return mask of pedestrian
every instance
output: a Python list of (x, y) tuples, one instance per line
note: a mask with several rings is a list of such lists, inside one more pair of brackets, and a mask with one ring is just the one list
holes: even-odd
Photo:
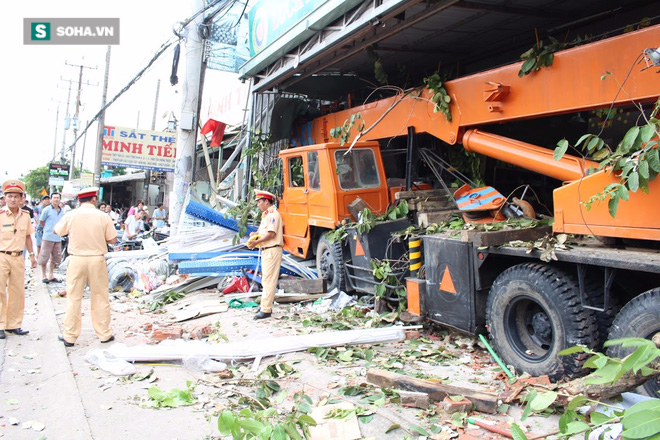
[(153, 213), (152, 217), (154, 221), (154, 228), (160, 228), (166, 226), (167, 213), (163, 206), (163, 203), (158, 203), (157, 208)]
[(25, 198), (25, 184), (19, 180), (11, 179), (5, 181), (1, 187), (7, 203), (0, 211), (0, 339), (5, 339), (6, 332), (18, 335), (25, 335), (30, 332), (21, 328), (24, 314), (25, 294), (25, 260), (23, 256), (23, 250), (27, 248), (33, 269), (37, 263), (34, 253), (31, 235), (34, 231), (30, 215), (27, 211), (21, 209), (20, 205)]
[(28, 212), (30, 217), (31, 222), (32, 221), (34, 217), (34, 211), (33, 209), (28, 202), (26, 198), (27, 194), (24, 192), (21, 199), (20, 205), (20, 209), (21, 209)]
[[(51, 283), (61, 283), (62, 281), (54, 276), (54, 268), (61, 263), (62, 256), (61, 237), (54, 232), (54, 228), (64, 215), (64, 210), (60, 208), (60, 203), (61, 197), (60, 193), (54, 192), (51, 196), (52, 203), (44, 209), (39, 220), (39, 226), (43, 232), (43, 238), (41, 250), (38, 255), (38, 265), (41, 266), (42, 276), (42, 282), (46, 284)], [(47, 272), (47, 265), (50, 260), (50, 264)]]
[(105, 212), (106, 212), (113, 222), (116, 226), (119, 218), (119, 215), (115, 212), (110, 204), (108, 204), (107, 203)]
[(140, 200), (138, 200), (136, 204), (136, 206), (132, 206), (129, 210), (127, 214), (127, 217), (133, 215), (135, 215), (137, 211), (140, 211), (144, 209), (144, 203)]
[(85, 285), (89, 283), (90, 291), (92, 325), (98, 338), (104, 343), (114, 341), (114, 336), (110, 328), (111, 317), (109, 299), (109, 285), (107, 268), (104, 256), (107, 251), (107, 244), (115, 244), (117, 233), (109, 217), (95, 208), (98, 202), (98, 188), (91, 187), (78, 191), (79, 208), (66, 213), (54, 228), (54, 232), (60, 236), (69, 235), (68, 247), (69, 257), (66, 274), (67, 310), (64, 318), (62, 334), (58, 335), (58, 339), (67, 347), (72, 347), (81, 333), (81, 304)]
[(106, 210), (105, 207), (106, 209), (106, 203), (102, 202), (98, 205), (98, 209), (103, 212), (107, 211)]
[(131, 241), (135, 239), (140, 232), (144, 231), (144, 225), (143, 220), (145, 213), (143, 210), (139, 210), (133, 215), (128, 216), (125, 222), (125, 227), (124, 232), (122, 237), (122, 241)]
[(282, 219), (274, 204), (275, 195), (267, 191), (256, 190), (255, 195), (257, 206), (262, 212), (262, 217), (260, 225), (256, 233), (252, 233), (250, 237), (259, 237), (248, 241), (248, 248), (260, 247), (262, 254), (262, 294), (259, 312), (254, 316), (255, 320), (270, 318), (279, 277), (283, 251), (283, 224)]
[(45, 195), (41, 198), (41, 202), (35, 206), (34, 210), (34, 220), (36, 224), (35, 240), (36, 242), (36, 255), (39, 256), (41, 244), (42, 244), (43, 230), (39, 223), (40, 217), (45, 208), (51, 205), (51, 200), (49, 195)]

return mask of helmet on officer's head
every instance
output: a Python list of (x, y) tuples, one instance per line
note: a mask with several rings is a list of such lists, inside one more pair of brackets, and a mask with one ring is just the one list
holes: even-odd
[(2, 185), (2, 189), (3, 195), (9, 193), (17, 193), (24, 194), (26, 190), (25, 185), (22, 181), (15, 179), (11, 179), (4, 181)]

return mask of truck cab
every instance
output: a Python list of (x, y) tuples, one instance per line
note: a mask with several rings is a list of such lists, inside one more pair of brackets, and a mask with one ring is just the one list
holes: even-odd
[(347, 206), (353, 203), (359, 196), (374, 214), (379, 215), (385, 212), (389, 203), (389, 194), (378, 141), (358, 143), (351, 148), (335, 143), (326, 143), (284, 150), (279, 153), (283, 169), (283, 189), (279, 209), (284, 225), (284, 250), (301, 258), (310, 258), (310, 248), (315, 249), (315, 243), (322, 234), (333, 229), (344, 219), (352, 217)]

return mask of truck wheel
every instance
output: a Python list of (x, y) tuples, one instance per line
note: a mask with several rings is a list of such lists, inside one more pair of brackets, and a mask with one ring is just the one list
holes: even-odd
[[(611, 327), (608, 339), (612, 340), (616, 339), (632, 337), (651, 339), (656, 333), (660, 332), (660, 288), (655, 288), (639, 295), (626, 304), (617, 315), (614, 320)], [(660, 381), (656, 378), (646, 382), (643, 386), (639, 387), (638, 392), (645, 394), (651, 397), (659, 397), (660, 387)], [(622, 358), (631, 353), (633, 349), (627, 348), (623, 348), (619, 345), (609, 347), (607, 354), (612, 357)]]
[(593, 312), (582, 308), (579, 299), (579, 288), (577, 282), (569, 275), (557, 269), (545, 265), (527, 263), (511, 267), (500, 274), (494, 282), (489, 295), (486, 308), (486, 320), (493, 346), (505, 363), (513, 366), (519, 373), (526, 372), (534, 376), (547, 375), (553, 380), (575, 377), (587, 373), (580, 368), (588, 356), (583, 353), (566, 356), (557, 356), (562, 349), (581, 344), (593, 348), (597, 341), (597, 327)]
[(330, 243), (325, 237), (321, 237), (318, 242), (316, 256), (316, 264), (319, 276), (327, 281), (327, 290), (331, 291), (334, 287), (343, 292), (346, 289), (344, 267), (342, 252), (341, 247), (341, 242), (337, 241)]

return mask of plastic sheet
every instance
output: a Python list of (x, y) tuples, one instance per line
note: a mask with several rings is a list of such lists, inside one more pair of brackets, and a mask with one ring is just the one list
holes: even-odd
[(121, 376), (130, 375), (136, 372), (135, 366), (123, 359), (116, 358), (116, 357), (106, 350), (94, 349), (88, 352), (85, 356), (86, 361), (114, 375)]
[(298, 351), (303, 351), (312, 347), (327, 347), (349, 345), (372, 344), (405, 340), (405, 327), (397, 326), (384, 328), (337, 331), (329, 331), (310, 334), (236, 341), (226, 344), (208, 344), (202, 341), (165, 341), (157, 345), (141, 345), (128, 347), (121, 344), (116, 344), (110, 349), (115, 358), (139, 362), (177, 360), (195, 356), (207, 356), (212, 359), (225, 361), (238, 360), (246, 360)]

